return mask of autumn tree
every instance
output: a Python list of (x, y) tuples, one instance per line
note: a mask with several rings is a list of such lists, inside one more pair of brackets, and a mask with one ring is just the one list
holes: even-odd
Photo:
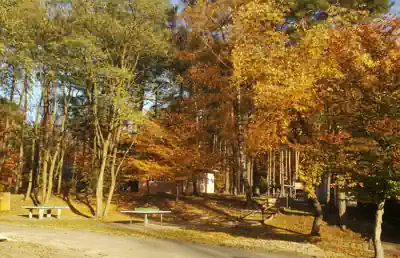
[[(90, 52), (85, 52), (86, 43), (79, 40), (76, 59), (85, 69), (80, 71), (85, 85), (85, 91), (91, 108), (90, 112), (93, 120), (95, 159), (94, 167), (97, 171), (96, 202), (96, 216), (101, 217), (107, 215), (103, 210), (103, 195), (104, 175), (106, 171), (109, 157), (114, 157), (121, 133), (124, 121), (130, 120), (135, 121), (135, 110), (139, 109), (143, 102), (139, 99), (141, 91), (137, 83), (141, 74), (139, 67), (144, 64), (142, 71), (149, 68), (145, 61), (157, 55), (162, 56), (167, 54), (168, 49), (167, 40), (169, 35), (164, 26), (166, 5), (163, 1), (155, 1), (150, 5), (144, 2), (111, 3), (104, 5), (99, 1), (82, 2), (78, 1), (73, 6), (76, 13), (76, 21), (74, 30), (82, 35), (94, 35), (94, 41), (89, 42)], [(98, 63), (92, 63), (93, 54), (97, 55)], [(91, 8), (95, 8), (95, 13), (88, 12)], [(116, 187), (113, 179), (112, 184), (111, 188)]]
[(340, 72), (338, 78), (329, 77), (322, 80), (320, 86), (321, 92), (330, 92), (321, 96), (333, 104), (329, 109), (330, 114), (341, 127), (350, 134), (345, 144), (349, 155), (348, 161), (352, 160), (354, 165), (352, 174), (356, 181), (360, 182), (357, 192), (366, 194), (372, 202), (377, 204), (374, 239), (375, 257), (384, 257), (380, 239), (382, 218), (385, 199), (397, 197), (399, 189), (398, 177), (399, 173), (398, 165), (399, 115), (398, 104), (399, 100), (397, 92), (399, 91), (398, 75), (399, 63), (399, 47), (395, 33), (398, 29), (399, 21), (395, 19), (376, 24), (368, 24), (356, 27), (349, 27), (342, 30), (332, 31), (330, 35), (330, 43), (327, 52), (328, 59), (333, 60), (333, 64)]

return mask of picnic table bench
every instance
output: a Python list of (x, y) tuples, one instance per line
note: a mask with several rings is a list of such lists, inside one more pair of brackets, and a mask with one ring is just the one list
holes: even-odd
[(28, 209), (29, 211), (29, 219), (32, 219), (33, 215), (33, 210), (38, 210), (38, 219), (43, 219), (44, 213), (46, 210), (46, 217), (50, 219), (52, 210), (57, 210), (57, 216), (55, 216), (59, 219), (61, 216), (62, 209), (69, 209), (69, 207), (67, 206), (46, 205), (41, 205), (39, 206), (24, 206), (21, 208)]
[(121, 211), (121, 213), (131, 214), (130, 215), (130, 224), (132, 224), (132, 218), (133, 214), (143, 214), (145, 215), (144, 222), (144, 226), (147, 226), (148, 224), (148, 215), (151, 214), (160, 214), (161, 218), (161, 224), (162, 226), (163, 218), (163, 214), (167, 214), (172, 212), (170, 211), (162, 211), (156, 208), (135, 208), (135, 210), (129, 210)]

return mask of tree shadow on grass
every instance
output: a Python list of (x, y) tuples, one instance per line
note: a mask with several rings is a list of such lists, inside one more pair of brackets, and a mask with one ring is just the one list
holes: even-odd
[[(360, 234), (363, 239), (369, 239), (373, 236), (374, 228), (374, 223), (375, 207), (368, 209), (357, 207), (346, 207), (346, 229), (359, 234)], [(389, 243), (395, 244), (395, 245), (399, 244), (400, 249), (400, 233), (398, 229), (400, 225), (400, 223), (397, 224), (392, 222), (389, 218), (384, 217), (382, 227), (383, 228), (381, 237), (382, 241)], [(330, 206), (330, 210), (329, 214), (324, 214), (324, 220), (328, 225), (333, 226), (339, 226), (338, 210), (334, 207)], [(312, 214), (312, 210), (306, 202), (298, 202), (293, 206), (298, 210)], [(291, 213), (294, 214), (298, 212), (294, 211), (290, 211), (288, 215)], [(304, 214), (304, 216), (310, 216), (305, 214)], [(295, 215), (301, 215), (300, 213)]]
[[(314, 242), (315, 238), (308, 234), (305, 234), (291, 230), (268, 224), (261, 224), (259, 220), (252, 220), (246, 219), (246, 220), (237, 225), (231, 226), (224, 226), (223, 223), (209, 225), (199, 224), (193, 225), (192, 228), (198, 230), (209, 232), (217, 232), (226, 233), (235, 236), (239, 236), (257, 239), (268, 239), (302, 243), (307, 242)], [(310, 216), (310, 209), (303, 210), (303, 206), (301, 202), (300, 205), (295, 205), (300, 211), (283, 210), (279, 211), (287, 215), (304, 216)], [(243, 205), (244, 201), (239, 199), (231, 199), (229, 205), (231, 206), (239, 207)], [(223, 199), (218, 199), (226, 197), (212, 196), (211, 198), (219, 205), (226, 205)], [(228, 221), (234, 221), (238, 218), (224, 212), (217, 214), (228, 215), (224, 218)], [(206, 208), (211, 208), (212, 211), (216, 208), (207, 206), (207, 202), (203, 203), (196, 200), (191, 202)]]
[[(236, 237), (243, 237), (255, 239), (268, 240), (275, 240), (291, 242), (302, 243), (315, 243), (316, 239), (308, 234), (303, 234), (289, 229), (281, 228), (276, 226), (270, 225), (262, 225), (260, 224), (255, 226), (247, 223), (243, 223), (239, 225), (229, 226), (224, 226), (223, 223), (215, 224), (200, 223), (200, 224), (188, 222), (181, 222), (177, 223), (175, 219), (172, 223), (172, 220), (164, 219), (165, 224), (188, 230), (193, 230), (208, 233), (224, 233)], [(113, 223), (122, 224), (127, 226), (131, 225), (130, 224), (129, 220), (122, 220), (118, 221), (113, 221)], [(144, 222), (138, 221), (133, 221), (132, 225), (137, 225), (142, 226)], [(157, 217), (153, 219), (150, 219), (150, 224), (156, 223), (158, 225)]]
[[(178, 203), (176, 201), (176, 196), (169, 193), (159, 193), (155, 194), (148, 194), (144, 195), (130, 194), (122, 194), (117, 198), (113, 198), (113, 204), (122, 209), (127, 209), (131, 210), (138, 207), (156, 207), (162, 210), (172, 211), (173, 215), (171, 216), (167, 214), (163, 217), (166, 222), (178, 225), (190, 223), (194, 223), (198, 224), (204, 217), (208, 217), (210, 213), (216, 213), (225, 219), (236, 220), (236, 218), (220, 209), (217, 209), (208, 205), (206, 200), (201, 197), (192, 197), (180, 196)], [(196, 207), (200, 212), (191, 213), (187, 211), (187, 205)]]
[[(168, 193), (161, 194), (141, 195), (125, 195), (121, 203), (121, 198), (114, 198), (116, 206), (133, 208), (138, 207), (157, 207), (163, 210), (172, 210), (173, 214), (164, 216), (165, 224), (185, 229), (190, 229), (202, 232), (216, 232), (225, 233), (232, 236), (252, 238), (253, 239), (276, 240), (301, 243), (314, 243), (322, 239), (313, 237), (308, 234), (268, 224), (262, 226), (259, 220), (252, 221), (248, 219), (239, 223), (233, 214), (241, 210), (244, 206), (244, 202), (243, 198), (226, 196), (212, 195), (204, 195), (200, 197), (184, 196), (179, 196), (179, 204), (176, 203), (176, 196)], [(359, 233), (365, 238), (371, 237), (373, 222), (361, 213), (359, 218), (352, 215), (352, 208), (348, 208), (348, 229), (354, 232)], [(313, 209), (306, 203), (308, 202), (292, 200), (290, 204), (291, 209), (280, 210), (281, 213), (287, 216), (313, 216)], [(400, 242), (400, 237), (388, 239), (388, 233), (389, 231), (384, 219), (382, 240), (394, 243)], [(331, 225), (337, 225), (336, 212), (330, 217), (325, 220)], [(125, 221), (115, 221), (124, 225), (129, 229), (129, 219)], [(138, 226), (142, 226), (141, 222), (133, 224)], [(194, 208), (194, 212), (187, 210)], [(398, 237), (398, 230), (394, 230)], [(397, 244), (391, 244), (396, 247)], [(144, 217), (137, 217), (141, 219)]]
[(224, 216), (229, 219), (237, 219), (237, 217), (232, 215), (221, 209), (208, 205), (207, 200), (208, 199), (200, 199), (200, 200), (189, 198), (185, 196), (184, 196), (180, 198), (182, 200), (189, 204), (197, 206), (199, 206), (202, 208), (204, 208), (209, 211), (216, 213), (216, 214)]
[(294, 242), (302, 243), (306, 242), (310, 242), (315, 239), (311, 235), (305, 234), (300, 233), (292, 230), (286, 229), (271, 225), (262, 225), (252, 226), (244, 224), (242, 225), (231, 227), (218, 226), (216, 225), (205, 227), (198, 225), (194, 228), (201, 231), (212, 232), (216, 232), (225, 233), (237, 237), (244, 237), (258, 239), (272, 240), (276, 240)]
[[(376, 208), (372, 206), (368, 208), (355, 207), (347, 206), (345, 214), (346, 220), (345, 224), (347, 230), (360, 234), (362, 239), (367, 240), (372, 238), (374, 233), (374, 220), (375, 212)], [(385, 217), (386, 213), (383, 219), (381, 240), (384, 242), (391, 243), (396, 245), (399, 244), (400, 249), (400, 233), (398, 229), (400, 226), (400, 221), (396, 223), (388, 217)], [(330, 226), (334, 227), (339, 225), (339, 220), (337, 207), (329, 207), (329, 213), (324, 212), (324, 221)]]
[[(346, 212), (347, 219), (346, 224), (347, 228), (352, 231), (361, 234), (362, 237), (368, 239), (373, 236), (374, 228), (374, 210), (370, 211), (362, 209), (355, 207), (347, 207)], [(381, 239), (382, 241), (400, 245), (400, 234), (398, 229), (400, 228), (400, 224), (390, 220), (390, 218), (384, 216), (382, 226), (382, 232)], [(332, 216), (331, 220), (335, 221), (336, 215), (330, 215)]]
[(246, 205), (246, 201), (239, 197), (233, 196), (213, 195), (205, 195), (201, 197), (205, 199), (206, 200), (211, 200), (216, 202), (216, 204), (224, 206), (228, 206), (230, 208), (243, 209)]
[(77, 215), (80, 216), (87, 218), (92, 218), (92, 217), (85, 214), (84, 214), (77, 209), (72, 203), (69, 196), (65, 197), (67, 198), (63, 198), (64, 200), (67, 204), (72, 212)]
[[(225, 196), (204, 196), (200, 197), (182, 196), (179, 197), (179, 205), (175, 204), (176, 196), (168, 193), (162, 194), (156, 194), (145, 196), (131, 196), (133, 197), (124, 196), (122, 204), (124, 206), (129, 205), (129, 209), (132, 207), (156, 207), (162, 210), (172, 210), (173, 214), (164, 216), (164, 222), (172, 226), (176, 226), (180, 228), (206, 232), (214, 232), (225, 233), (232, 236), (239, 237), (244, 237), (256, 239), (275, 240), (303, 243), (308, 242), (313, 242), (315, 238), (307, 234), (302, 233), (268, 224), (262, 225), (259, 220), (251, 221), (247, 219), (238, 223), (238, 217), (226, 212), (223, 208), (229, 208), (240, 209), (245, 202), (241, 199), (237, 198), (231, 198), (225, 202)], [(192, 213), (186, 209), (186, 205), (197, 207), (201, 211)], [(115, 221), (114, 223), (124, 224), (129, 226), (129, 218), (125, 221)], [(294, 212), (293, 215), (300, 213), (304, 216), (310, 216), (299, 212)], [(120, 201), (116, 199), (117, 205), (121, 205)], [(144, 222), (134, 223), (134, 225), (140, 225)], [(159, 220), (157, 217), (153, 219)]]
[(31, 192), (30, 197), (34, 205), (35, 206), (39, 206), (40, 205), (40, 201), (39, 201), (34, 193), (32, 193)]
[(87, 206), (89, 209), (92, 216), (95, 216), (95, 211), (91, 204), (90, 205), (90, 201), (88, 195), (89, 194), (83, 194), (84, 197), (83, 198), (78, 194), (76, 194), (76, 197), (77, 201), (78, 201), (83, 204)]

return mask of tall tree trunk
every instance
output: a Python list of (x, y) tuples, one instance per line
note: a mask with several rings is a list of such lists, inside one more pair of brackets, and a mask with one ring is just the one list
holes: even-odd
[(18, 160), (19, 160), (16, 173), (16, 180), (15, 193), (18, 194), (20, 190), (20, 187), (22, 183), (22, 179), (24, 166), (24, 139), (23, 141), (24, 136), (23, 127), (25, 126), (22, 126), (21, 131), (21, 136), (19, 150), (19, 156)]
[(272, 188), (273, 192), (273, 196), (276, 197), (276, 153), (274, 149), (272, 159), (272, 180), (273, 190)]
[(110, 143), (111, 133), (109, 133), (108, 136), (103, 145), (102, 154), (101, 166), (100, 167), (98, 177), (96, 189), (96, 218), (101, 218), (103, 215), (103, 199), (104, 179), (104, 175), (107, 162), (109, 145)]
[[(250, 166), (251, 162), (246, 162), (246, 158), (243, 153), (239, 156), (241, 156), (240, 162), (240, 166), (246, 166), (243, 168), (241, 168), (243, 172), (242, 176), (243, 180), (244, 191), (246, 196), (246, 206), (250, 209), (252, 205), (253, 197), (253, 193), (251, 183), (249, 179), (250, 175), (250, 170), (251, 172)], [(247, 161), (248, 160), (251, 158), (247, 157)], [(244, 161), (241, 160), (244, 159)]]
[(25, 77), (24, 82), (24, 88), (20, 94), (20, 98), (18, 103), (19, 109), (23, 108), (23, 112), (24, 116), (22, 120), (21, 121), (21, 127), (19, 141), (19, 149), (18, 164), (15, 169), (16, 184), (15, 189), (15, 193), (18, 194), (20, 190), (20, 188), (22, 184), (23, 168), (24, 164), (24, 131), (26, 116), (26, 112), (25, 110), (27, 106), (27, 102), (23, 104), (25, 95), (25, 88), (27, 88), (27, 80)]
[(29, 168), (28, 180), (28, 184), (27, 189), (25, 195), (25, 201), (28, 200), (29, 196), (31, 195), (33, 183), (33, 175), (34, 165), (35, 149), (35, 140), (32, 140), (32, 147), (31, 162), (32, 162), (30, 170)]
[(271, 193), (272, 181), (272, 150), (270, 150), (268, 156), (268, 163), (267, 180), (267, 196), (269, 197)]
[(295, 176), (294, 180), (297, 180), (298, 178), (299, 172), (300, 156), (300, 151), (297, 151), (295, 148)]
[(110, 209), (112, 199), (116, 184), (115, 163), (116, 164), (117, 151), (114, 151), (113, 154), (113, 158), (111, 168), (110, 167), (111, 173), (111, 182), (107, 198), (106, 204), (103, 215), (105, 217), (107, 217)]
[(382, 222), (384, 211), (385, 200), (384, 200), (379, 203), (377, 207), (375, 219), (374, 236), (373, 242), (375, 255), (374, 254), (374, 258), (384, 258), (384, 251), (381, 240), (382, 227)]
[(36, 111), (36, 115), (34, 124), (34, 128), (33, 130), (34, 134), (32, 138), (31, 157), (31, 165), (28, 178), (29, 178), (27, 190), (25, 196), (25, 200), (27, 200), (30, 196), (32, 191), (34, 178), (34, 172), (35, 170), (37, 175), (39, 170), (38, 165), (38, 160), (35, 158), (38, 157), (39, 159), (39, 155), (37, 155), (38, 151), (36, 147), (37, 143), (36, 139), (37, 139), (38, 135), (39, 123), (39, 118), (40, 108), (42, 100), (42, 98), (41, 98), (37, 106)]
[(39, 133), (38, 136), (38, 142), (36, 145), (35, 162), (35, 168), (34, 173), (35, 171), (34, 177), (32, 189), (33, 189), (35, 199), (40, 202), (40, 198), (39, 198), (41, 190), (41, 180), (42, 182), (41, 173), (43, 165), (42, 147), (40, 143), (39, 143), (41, 139), (39, 137)]
[[(55, 150), (53, 155), (52, 156), (49, 149), (49, 162), (51, 159), (51, 161), (48, 173), (48, 181), (46, 195), (44, 199), (44, 203), (48, 203), (51, 197), (53, 191), (54, 173), (59, 155), (63, 136), (65, 127), (65, 122), (66, 118), (64, 115), (62, 122), (61, 131), (61, 135), (57, 137), (56, 138), (55, 129), (56, 112), (57, 106), (57, 95), (55, 82), (53, 79), (52, 85), (53, 101), (51, 113), (51, 118), (49, 124), (52, 128), (52, 137), (56, 142)], [(47, 148), (50, 149), (50, 141), (48, 141), (48, 143)], [(65, 106), (64, 104), (64, 108), (67, 108), (67, 102)], [(45, 190), (46, 189), (46, 185), (44, 185)]]
[[(77, 149), (76, 145), (74, 146), (73, 155), (73, 160), (72, 173), (71, 171), (72, 177), (72, 188), (74, 192), (76, 191), (77, 181), (77, 157), (76, 153)], [(83, 149), (85, 149), (84, 144), (83, 145)], [(83, 157), (85, 156), (84, 154)]]
[(253, 187), (254, 185), (254, 161), (252, 157), (249, 157), (248, 160), (247, 166), (249, 182), (250, 186)]
[(48, 149), (45, 149), (42, 155), (43, 159), (41, 170), (41, 177), (42, 181), (41, 190), (41, 200), (44, 204), (46, 201), (46, 197), (48, 181), (48, 165), (50, 157), (50, 153)]
[[(16, 172), (16, 179), (15, 194), (19, 194), (21, 183), (22, 185), (22, 180), (24, 164), (24, 151), (23, 136), (21, 136), (21, 140), (19, 148), (19, 153), (18, 164)], [(21, 128), (21, 134), (23, 134), (22, 131), (23, 131)]]
[(48, 173), (48, 181), (46, 194), (45, 201), (44, 203), (48, 203), (52, 195), (53, 189), (53, 185), (54, 173), (57, 162), (57, 161), (59, 154), (59, 145), (58, 147), (57, 145), (56, 150), (52, 158), (51, 159), (50, 167)]
[[(25, 123), (27, 111), (27, 99), (25, 102), (24, 99), (26, 94), (25, 93), (27, 86), (27, 78), (25, 78), (24, 81), (24, 88), (20, 95), (19, 105), (19, 109), (23, 108), (23, 118), (21, 122), (21, 126), (19, 142), (19, 150), (18, 165), (17, 165), (15, 173), (16, 177), (16, 182), (15, 193), (18, 194), (20, 190), (21, 184), (22, 186), (22, 181), (24, 166), (24, 137)], [(22, 104), (24, 101), (24, 105)]]
[(68, 121), (69, 117), (69, 112), (68, 114), (69, 109), (69, 105), (71, 98), (71, 87), (69, 87), (67, 95), (64, 88), (63, 95), (63, 101), (64, 105), (63, 110), (63, 117), (61, 129), (61, 136), (60, 134), (61, 140), (61, 150), (60, 159), (58, 167), (58, 177), (57, 190), (57, 194), (60, 195), (61, 193), (62, 184), (63, 180), (63, 175), (64, 159), (66, 146), (64, 146), (64, 142), (66, 135), (65, 129), (67, 121)]
[[(40, 107), (42, 104), (42, 98), (40, 98), (40, 100), (37, 106), (36, 111), (35, 124), (34, 124), (32, 141), (31, 160), (31, 166), (29, 170), (29, 178), (28, 187), (26, 191), (25, 197), (25, 201), (31, 196), (32, 190), (37, 185), (39, 181), (38, 179), (40, 168), (39, 169), (40, 157), (40, 148), (38, 144), (37, 145), (37, 140), (39, 133), (39, 119)], [(36, 177), (33, 176), (36, 175)]]
[(242, 89), (239, 85), (236, 100), (236, 109), (235, 107), (236, 117), (235, 115), (236, 120), (235, 122), (237, 134), (238, 152), (238, 170), (239, 174), (243, 181), (244, 190), (246, 195), (246, 205), (249, 206), (252, 204), (252, 191), (248, 177), (246, 171), (246, 151), (244, 139), (245, 135), (244, 136), (245, 130), (245, 122), (242, 113), (242, 101), (243, 103)]
[(330, 196), (331, 198), (330, 194), (331, 176), (331, 171), (328, 167), (326, 177), (326, 196), (325, 209), (324, 213), (326, 218), (329, 214), (330, 212), (330, 201), (331, 203)]
[(103, 200), (104, 180), (104, 176), (107, 163), (109, 150), (111, 141), (113, 138), (113, 134), (115, 130), (114, 126), (115, 120), (115, 110), (113, 105), (110, 111), (107, 131), (107, 135), (105, 138), (103, 133), (103, 129), (100, 124), (100, 120), (98, 110), (98, 98), (99, 90), (97, 84), (89, 80), (87, 82), (87, 93), (89, 100), (91, 104), (91, 110), (93, 114), (94, 122), (93, 124), (94, 140), (93, 144), (98, 146), (102, 148), (97, 148), (93, 154), (97, 157), (97, 163), (95, 157), (92, 162), (92, 166), (95, 167), (97, 173), (96, 194), (96, 218), (102, 218), (103, 214)]
[(310, 200), (312, 200), (314, 211), (314, 219), (311, 232), (311, 235), (316, 236), (320, 236), (320, 229), (322, 222), (323, 217), (323, 213), (321, 205), (318, 199), (317, 198), (313, 198)]
[(228, 165), (227, 158), (228, 154), (226, 141), (224, 141), (224, 146), (223, 161), (223, 165), (225, 172), (225, 193), (228, 194), (230, 193), (231, 185), (231, 170), (230, 170)]
[(21, 129), (20, 144), (19, 163), (18, 167), (17, 176), (16, 193), (19, 193), (19, 188), (21, 184), (21, 182), (20, 181), (23, 175), (24, 163), (24, 144), (25, 126), (28, 107), (28, 86), (29, 88), (28, 81), (28, 76), (29, 75), (25, 74), (24, 83), (24, 87), (23, 94), (21, 94), (20, 103), (20, 107), (22, 103), (22, 95), (24, 100), (23, 113), (23, 119), (21, 123)]
[(65, 147), (62, 147), (61, 151), (60, 158), (58, 166), (58, 176), (57, 191), (57, 195), (60, 195), (61, 193), (63, 177), (63, 167), (64, 163)]
[(233, 178), (232, 187), (232, 191), (233, 195), (237, 195), (239, 194), (240, 184), (240, 173), (237, 157), (238, 157), (237, 150), (237, 149), (234, 143), (232, 143), (232, 151), (233, 161), (234, 159), (232, 170), (233, 168), (232, 180)]
[(112, 160), (110, 170), (111, 178), (111, 182), (108, 195), (107, 198), (106, 204), (103, 215), (105, 217), (109, 216), (108, 215), (111, 204), (112, 198), (115, 190), (117, 178), (120, 169), (124, 158), (129, 151), (130, 147), (126, 153), (125, 154), (122, 160), (118, 166), (117, 168), (117, 156), (120, 137), (121, 129), (120, 125), (117, 129), (116, 137), (115, 138), (112, 145)]
[(285, 149), (284, 152), (284, 157), (283, 155), (284, 159), (284, 184), (285, 186), (285, 181), (289, 180), (288, 179), (288, 169), (289, 171), (288, 166), (288, 149)]
[(290, 185), (289, 192), (291, 193), (289, 194), (290, 198), (293, 198), (293, 189), (294, 185), (292, 169), (292, 162), (291, 164), (292, 158), (292, 153), (291, 149), (288, 149), (288, 183), (289, 181), (288, 185)]
[(337, 187), (338, 213), (339, 225), (342, 230), (346, 229), (346, 200), (345, 183), (344, 181), (341, 177), (337, 179)]
[(149, 196), (150, 192), (150, 180), (148, 179), (146, 181), (147, 193)]
[(280, 188), (281, 186), (280, 193), (280, 197), (284, 197), (284, 191), (285, 193), (284, 184), (284, 152), (282, 149), (280, 152)]
[(177, 180), (176, 185), (176, 200), (175, 198), (176, 203), (176, 205), (179, 200), (180, 185), (180, 184)]
[(189, 187), (190, 189), (189, 185), (190, 187), (190, 180), (187, 180), (183, 183), (186, 184), (184, 191), (186, 191), (183, 193), (187, 196), (190, 195)]
[(244, 184), (246, 199), (246, 206), (249, 208), (251, 208), (253, 203), (253, 193), (252, 188), (247, 177), (244, 177)]
[(43, 148), (41, 148), (41, 162), (42, 160), (41, 169), (42, 188), (41, 191), (41, 201), (45, 203), (46, 197), (46, 191), (48, 175), (48, 165), (50, 157), (50, 144), (49, 140), (50, 128), (49, 123), (50, 125), (50, 84), (45, 82), (45, 75), (42, 74), (42, 96), (44, 96), (44, 112), (42, 124), (43, 133), (42, 144)]
[(197, 176), (195, 173), (192, 177), (193, 191), (193, 195), (195, 196), (199, 196), (198, 183)]

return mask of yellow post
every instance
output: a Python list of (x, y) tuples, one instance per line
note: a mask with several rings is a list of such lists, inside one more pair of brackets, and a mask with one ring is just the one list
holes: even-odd
[(9, 192), (1, 192), (0, 195), (0, 211), (8, 211), (10, 210), (11, 202), (11, 196)]

